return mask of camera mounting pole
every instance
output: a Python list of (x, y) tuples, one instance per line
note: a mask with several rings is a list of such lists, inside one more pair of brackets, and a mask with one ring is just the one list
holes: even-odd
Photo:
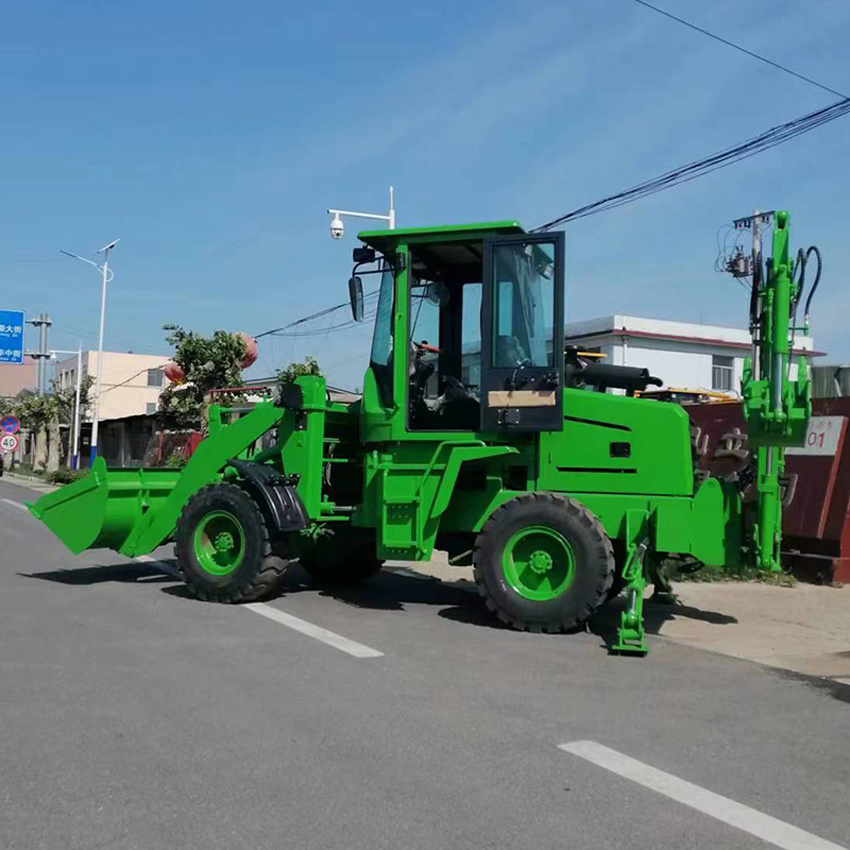
[(389, 197), (390, 201), (388, 214), (384, 215), (331, 208), (327, 210), (328, 214), (333, 216), (330, 227), (331, 236), (335, 239), (341, 239), (344, 234), (344, 223), (341, 217), (346, 216), (375, 220), (387, 221), (389, 229), (395, 229), (396, 222), (394, 200), (394, 190), (391, 185), (389, 188)]

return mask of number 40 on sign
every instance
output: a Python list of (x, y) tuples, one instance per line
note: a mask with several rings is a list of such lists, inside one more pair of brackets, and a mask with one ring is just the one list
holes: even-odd
[(3, 434), (0, 438), (0, 450), (4, 453), (10, 453), (15, 451), (18, 446), (18, 437), (13, 434)]

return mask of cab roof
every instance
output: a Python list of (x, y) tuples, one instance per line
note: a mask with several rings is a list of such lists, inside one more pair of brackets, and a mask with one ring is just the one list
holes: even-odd
[(443, 240), (454, 235), (469, 240), (478, 240), (487, 236), (498, 235), (521, 234), (525, 232), (519, 222), (513, 220), (429, 227), (423, 227), (360, 232), (357, 239), (383, 253), (400, 242), (411, 243), (418, 243)]

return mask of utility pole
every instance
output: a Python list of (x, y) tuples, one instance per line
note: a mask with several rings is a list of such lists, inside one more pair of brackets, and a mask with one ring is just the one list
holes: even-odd
[(95, 380), (95, 392), (92, 425), (90, 464), (93, 464), (97, 456), (98, 448), (98, 437), (100, 406), (101, 385), (103, 365), (103, 352), (106, 306), (107, 284), (113, 279), (114, 274), (108, 265), (109, 253), (121, 239), (117, 238), (99, 250), (96, 254), (103, 254), (103, 263), (99, 265), (93, 261), (78, 255), (60, 249), (61, 253), (89, 264), (101, 273), (101, 304), (97, 372)]
[(79, 443), (81, 420), (81, 404), (82, 358), (82, 345), (79, 341), (77, 350), (52, 350), (51, 355), (54, 359), (57, 354), (77, 354), (75, 398), (72, 426), (72, 435), (69, 441), (69, 448), (71, 455), (71, 468), (75, 470), (79, 468)]
[(81, 342), (78, 342), (76, 377), (75, 402), (73, 426), (73, 444), (71, 466), (73, 470), (79, 469), (79, 442), (81, 422), (81, 412), (80, 407), (81, 385), (82, 353)]
[(47, 361), (51, 356), (51, 352), (47, 349), (48, 335), (48, 330), (52, 325), (52, 321), (49, 315), (42, 313), (33, 319), (27, 321), (27, 323), (39, 329), (40, 333), (39, 347), (39, 351), (30, 351), (26, 354), (37, 361), (37, 390), (39, 396), (44, 395), (46, 390)]
[(101, 266), (102, 280), (102, 291), (97, 368), (90, 454), (90, 464), (93, 464), (98, 452), (98, 433), (100, 409), (102, 375), (103, 367), (103, 351), (106, 307), (107, 285), (111, 279), (108, 263), (109, 253), (119, 240), (117, 239), (97, 252), (104, 254), (104, 261)]
[[(763, 270), (762, 255), (759, 221), (759, 212), (756, 208), (753, 213), (752, 222), (752, 259), (751, 264), (752, 286), (755, 291), (753, 298), (755, 305), (755, 316), (761, 316), (758, 301), (758, 291), (762, 284), (761, 275)], [(753, 341), (752, 346), (752, 358), (754, 375), (760, 376), (760, 348), (758, 330), (754, 323), (754, 319), (751, 314), (751, 325), (750, 329)]]

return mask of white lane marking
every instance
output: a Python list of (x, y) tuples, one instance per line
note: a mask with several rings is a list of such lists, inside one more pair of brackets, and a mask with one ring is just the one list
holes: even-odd
[(383, 653), (365, 645), (359, 643), (263, 603), (248, 603), (240, 607), (261, 615), (301, 633), (338, 649), (357, 658), (364, 658), (381, 657)]
[(0, 501), (24, 511), (28, 510), (25, 504), (9, 499), (3, 497)]
[(133, 560), (139, 562), (156, 564), (161, 571), (178, 579), (182, 580), (182, 577), (179, 571), (163, 561), (148, 555), (139, 555)]
[(559, 749), (577, 756), (736, 828), (746, 832), (785, 850), (847, 850), (842, 847), (780, 820), (648, 765), (593, 741), (576, 741), (559, 745)]

